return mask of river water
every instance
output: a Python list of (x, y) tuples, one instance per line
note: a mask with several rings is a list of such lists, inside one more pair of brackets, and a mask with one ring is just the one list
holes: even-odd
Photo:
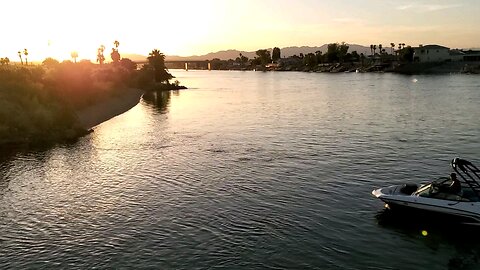
[(369, 194), (373, 188), (397, 183), (422, 181), (450, 174), (449, 162), (456, 155), (480, 163), (480, 81), (477, 76), (457, 75), (429, 76), (403, 76), (391, 74), (333, 74), (262, 72), (178, 71), (172, 72), (190, 90), (149, 94), (133, 109), (95, 128), (95, 132), (72, 144), (37, 150), (9, 153), (0, 159), (0, 269), (106, 268), (195, 269), (479, 269), (480, 242), (475, 233), (455, 233), (407, 218), (396, 220), (387, 217), (382, 203)]

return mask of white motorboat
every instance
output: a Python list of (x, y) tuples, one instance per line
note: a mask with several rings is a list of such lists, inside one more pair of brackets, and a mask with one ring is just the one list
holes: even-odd
[(458, 181), (460, 181), (461, 189), (454, 191), (451, 188), (453, 179), (447, 178), (442, 178), (436, 181), (420, 185), (414, 184), (405, 184), (386, 187), (373, 190), (372, 194), (381, 200), (386, 203), (387, 208), (394, 210), (418, 211), (429, 214), (448, 216), (448, 221), (458, 221), (462, 223), (480, 225), (480, 170), (470, 162), (466, 160), (458, 158), (454, 158), (451, 163), (452, 167), (456, 173)]

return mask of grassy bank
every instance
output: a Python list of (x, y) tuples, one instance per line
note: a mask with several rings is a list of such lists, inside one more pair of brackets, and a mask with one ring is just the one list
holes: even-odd
[(50, 58), (45, 59), (42, 65), (36, 66), (14, 66), (6, 64), (0, 66), (0, 146), (23, 145), (42, 145), (73, 140), (88, 133), (88, 129), (114, 116), (126, 111), (138, 103), (139, 98), (144, 91), (156, 91), (186, 89), (176, 81), (171, 85), (169, 80), (174, 78), (166, 69), (164, 63), (164, 55), (157, 50), (153, 50), (148, 57), (149, 63), (143, 66), (141, 70), (137, 70), (137, 65), (129, 59), (123, 59), (107, 64), (94, 64), (89, 61), (81, 61), (77, 63), (66, 61), (62, 63)]
[(0, 145), (10, 144), (42, 144), (72, 140), (87, 133), (80, 123), (75, 112), (84, 108), (111, 98), (123, 95), (134, 82), (135, 69), (120, 65), (95, 65), (89, 62), (76, 64), (69, 62), (59, 64), (39, 66), (0, 66)]
[(45, 71), (41, 68), (5, 67), (0, 67), (0, 144), (34, 144), (52, 140), (59, 140), (72, 138), (84, 131), (75, 127), (76, 117), (71, 108), (65, 105), (58, 94), (51, 88), (45, 86), (45, 82), (43, 78)]

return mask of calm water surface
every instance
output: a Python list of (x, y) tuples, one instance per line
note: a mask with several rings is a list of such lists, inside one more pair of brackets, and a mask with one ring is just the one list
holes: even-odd
[[(95, 132), (73, 144), (6, 156), (0, 158), (0, 269), (46, 268), (252, 269), (479, 269), (480, 244), (478, 232), (454, 234), (431, 225), (394, 221), (385, 217), (382, 203), (371, 196), (372, 188), (409, 181), (422, 181), (449, 174), (449, 160), (458, 155), (480, 164), (480, 79), (476, 76), (403, 76), (388, 74), (332, 74), (239, 72), (173, 71), (177, 78), (190, 90), (146, 95), (141, 103), (128, 112), (96, 127)], [(428, 236), (422, 236), (421, 230), (428, 230)]]

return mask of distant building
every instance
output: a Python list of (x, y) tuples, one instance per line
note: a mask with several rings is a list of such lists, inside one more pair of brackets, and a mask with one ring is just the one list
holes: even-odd
[(463, 57), (463, 61), (480, 61), (480, 51), (478, 50), (469, 50), (465, 51), (461, 51), (464, 53)]
[(423, 46), (421, 45), (418, 47), (414, 47), (414, 61), (417, 62), (438, 62), (451, 61), (452, 59), (451, 55), (450, 54), (450, 49), (446, 47), (438, 45), (427, 45)]

